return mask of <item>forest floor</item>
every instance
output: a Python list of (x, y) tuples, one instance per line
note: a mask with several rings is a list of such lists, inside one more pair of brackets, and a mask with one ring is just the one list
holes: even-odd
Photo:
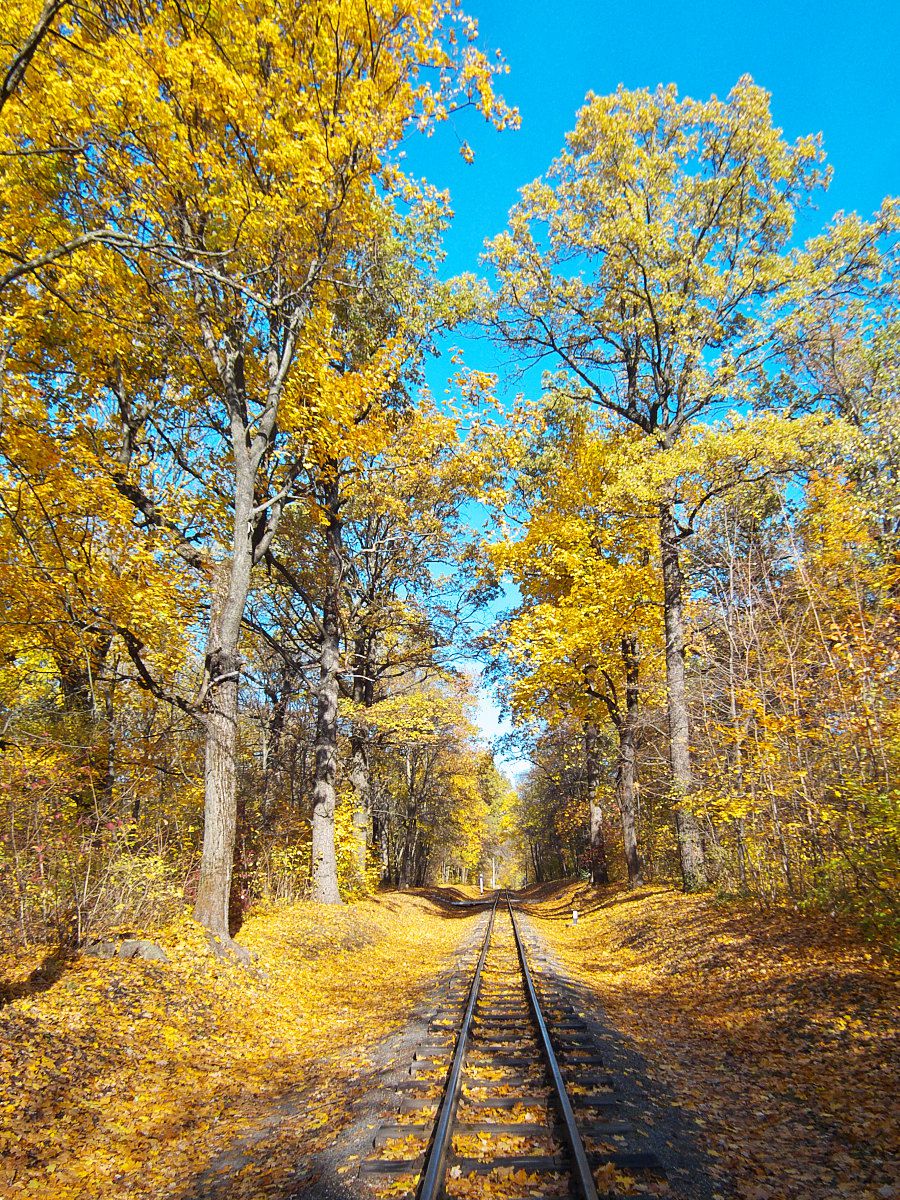
[(0, 955), (0, 1196), (46, 1200), (192, 1197), (219, 1194), (215, 1174), (227, 1174), (227, 1196), (257, 1200), (315, 1186), (311, 1164), (353, 1117), (354, 1101), (378, 1084), (373, 1057), (409, 1019), (473, 926), (472, 917), (423, 895), (388, 894), (337, 909), (308, 903), (261, 912), (248, 918), (237, 939), (259, 956), (252, 970), (214, 958), (198, 928), (186, 920), (151, 936), (169, 955), (169, 963), (55, 955), (46, 949)]
[[(259, 956), (251, 970), (216, 958), (188, 919), (153, 935), (169, 956), (169, 963), (61, 956), (35, 949), (0, 956), (0, 1197), (93, 1200), (195, 1200), (226, 1195), (232, 1200), (332, 1193), (317, 1174), (337, 1133), (347, 1141), (376, 1103), (375, 1095), (397, 1045), (421, 1017), (437, 976), (447, 969), (476, 926), (470, 911), (444, 902), (476, 894), (474, 888), (438, 894), (386, 894), (336, 909), (306, 903), (262, 911), (249, 917), (238, 939)], [(684, 1115), (684, 1134), (719, 1175), (722, 1200), (900, 1200), (892, 1185), (896, 1136), (898, 978), (877, 951), (834, 923), (779, 913), (759, 913), (655, 886), (638, 893), (558, 884), (529, 890), (527, 912), (565, 971), (601, 1008), (606, 1023), (647, 1077), (641, 1086)]]
[[(638, 892), (556, 884), (530, 889), (527, 910), (571, 978), (597, 996), (608, 1021), (639, 1053), (651, 1081), (681, 1108), (721, 1180), (721, 1196), (738, 1200), (900, 1200), (897, 1101), (900, 1090), (900, 979), (880, 953), (837, 922), (777, 912), (763, 913), (655, 886)], [(572, 908), (580, 912), (573, 926)]]

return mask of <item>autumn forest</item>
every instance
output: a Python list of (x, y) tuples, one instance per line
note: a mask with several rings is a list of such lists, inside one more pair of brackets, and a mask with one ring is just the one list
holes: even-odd
[[(418, 170), (415, 147), (443, 131), (485, 127), (506, 141), (525, 125), (503, 55), (455, 0), (8, 0), (0, 12), (0, 1189), (2, 1197), (426, 1197), (667, 1196), (674, 1200), (892, 1200), (898, 1131), (887, 1110), (896, 1081), (900, 710), (897, 700), (900, 599), (900, 199), (861, 214), (828, 204), (833, 169), (819, 133), (788, 137), (773, 118), (773, 95), (744, 73), (723, 94), (691, 96), (675, 84), (590, 91), (465, 271), (447, 269), (454, 197)], [(543, 1006), (585, 1137), (589, 1177), (574, 1186), (578, 1150), (539, 1149), (555, 1108), (529, 1081), (530, 1034), (485, 1033), (521, 969), (527, 1013)], [(430, 1018), (426, 1062), (468, 995), (480, 1036), (509, 1050), (495, 1070), (451, 1040), (470, 1077), (445, 1103), (443, 1059), (415, 1090), (417, 1050), (398, 1112), (435, 1108), (435, 1131), (400, 1116), (382, 1129), (376, 1100)], [(426, 1191), (444, 1106), (458, 1124), (439, 1191)], [(453, 133), (463, 169), (488, 171), (462, 133)], [(620, 1103), (604, 1126), (586, 1125), (578, 1100), (592, 1112)], [(484, 733), (485, 703), (505, 718), (500, 736)]]

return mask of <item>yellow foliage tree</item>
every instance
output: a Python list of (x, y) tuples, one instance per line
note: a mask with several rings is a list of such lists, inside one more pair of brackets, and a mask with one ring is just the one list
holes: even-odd
[[(182, 557), (207, 577), (210, 594), (202, 677), (192, 707), (204, 724), (206, 741), (204, 845), (195, 916), (212, 934), (226, 943), (236, 808), (235, 762), (241, 626), (254, 565), (269, 551), (302, 463), (328, 458), (334, 444), (354, 435), (360, 410), (379, 403), (397, 375), (390, 345), (351, 371), (334, 371), (334, 296), (353, 283), (353, 257), (372, 231), (413, 198), (432, 210), (439, 200), (403, 179), (392, 153), (408, 129), (444, 118), (450, 105), (471, 104), (501, 125), (514, 117), (492, 93), (493, 68), (475, 45), (475, 25), (446, 0), (377, 8), (362, 0), (321, 0), (301, 7), (278, 0), (254, 0), (240, 6), (66, 7), (55, 17), (59, 30), (21, 70), (23, 43), (14, 39), (13, 87), (0, 113), (0, 202), (4, 254), (13, 265), (2, 296), (16, 337), (8, 362), (25, 375), (57, 313), (78, 311), (85, 354), (103, 369), (86, 378), (79, 400), (82, 421), (100, 393), (109, 397), (126, 441), (141, 443), (152, 412), (176, 470), (189, 476), (202, 497), (206, 534), (175, 538)], [(117, 371), (116, 339), (136, 340), (161, 362), (148, 410)], [(120, 464), (112, 478), (149, 527), (185, 529), (167, 515), (160, 492)], [(149, 311), (146, 323), (133, 319), (134, 294)], [(34, 25), (29, 5), (17, 5), (14, 14)], [(141, 647), (128, 647), (141, 671)]]
[[(544, 177), (527, 186), (511, 215), (509, 229), (493, 241), (489, 256), (499, 278), (497, 330), (525, 361), (549, 359), (562, 370), (559, 388), (590, 401), (638, 431), (652, 448), (672, 450), (689, 424), (736, 405), (753, 394), (772, 339), (765, 312), (772, 295), (788, 286), (791, 270), (789, 247), (796, 206), (825, 179), (819, 139), (807, 136), (790, 145), (772, 124), (767, 94), (744, 76), (725, 99), (680, 99), (674, 86), (588, 97), (564, 150)], [(688, 799), (694, 785), (684, 659), (684, 593), (678, 496), (665, 486), (655, 498), (663, 574), (670, 759), (684, 887), (701, 886), (706, 878), (702, 838)]]
[(627, 495), (632, 466), (631, 437), (618, 438), (591, 420), (588, 412), (551, 396), (533, 416), (522, 452), (531, 465), (516, 489), (516, 507), (520, 509), (521, 534), (490, 548), (495, 569), (508, 574), (523, 599), (502, 629), (503, 639), (494, 649), (509, 661), (511, 708), (525, 722), (542, 719), (552, 724), (574, 720), (583, 725), (593, 874), (598, 882), (608, 882), (597, 730), (608, 719), (616, 731), (618, 746), (615, 774), (616, 797), (621, 816), (629, 880), (634, 887), (643, 881), (637, 835), (636, 765), (640, 691), (656, 687), (652, 665), (649, 679), (640, 679), (641, 660), (658, 658), (662, 648), (655, 529), (635, 497)]

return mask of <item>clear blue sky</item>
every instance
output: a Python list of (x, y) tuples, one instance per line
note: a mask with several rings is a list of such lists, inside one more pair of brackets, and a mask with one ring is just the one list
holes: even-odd
[[(618, 0), (518, 0), (463, 0), (464, 9), (479, 20), (481, 46), (501, 50), (511, 69), (500, 85), (505, 98), (521, 110), (522, 124), (519, 131), (496, 133), (474, 114), (462, 114), (426, 142), (418, 137), (408, 148), (408, 166), (451, 194), (455, 220), (446, 240), (448, 274), (477, 270), (484, 239), (500, 231), (521, 186), (543, 173), (561, 147), (587, 92), (608, 93), (621, 83), (632, 88), (675, 82), (680, 93), (698, 98), (725, 94), (745, 72), (771, 93), (773, 118), (789, 138), (820, 131), (835, 177), (801, 231), (805, 237), (839, 209), (870, 215), (886, 195), (900, 193), (900, 0), (716, 0)], [(456, 335), (452, 342), (463, 347), (470, 366), (502, 371), (501, 354), (487, 343)], [(428, 378), (435, 395), (441, 397), (453, 368), (442, 359), (429, 367)], [(496, 728), (496, 710), (486, 698), (481, 722), (488, 735)], [(457, 151), (463, 138), (476, 150), (475, 164), (467, 166)]]
[[(482, 47), (502, 50), (511, 70), (501, 85), (506, 98), (522, 111), (522, 129), (497, 135), (472, 113), (455, 118), (426, 143), (420, 138), (410, 145), (409, 163), (438, 186), (450, 188), (456, 218), (447, 242), (449, 270), (472, 270), (485, 238), (500, 230), (521, 186), (541, 174), (560, 149), (587, 92), (610, 93), (621, 83), (630, 88), (674, 82), (681, 93), (699, 98), (725, 94), (744, 72), (771, 93), (774, 119), (790, 138), (821, 130), (835, 179), (822, 205), (823, 217), (840, 208), (871, 214), (885, 195), (900, 192), (900, 4), (895, 0), (753, 0), (741, 4), (728, 0), (640, 0), (519, 0), (518, 4), (491, 0), (464, 0), (464, 8), (479, 20)], [(467, 167), (457, 152), (463, 137), (476, 149), (476, 163)]]

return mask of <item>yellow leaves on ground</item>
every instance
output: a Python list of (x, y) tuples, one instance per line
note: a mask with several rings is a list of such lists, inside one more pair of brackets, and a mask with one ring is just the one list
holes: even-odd
[[(727, 1182), (723, 1190), (737, 1200), (821, 1200), (824, 1195), (879, 1200), (891, 1185), (891, 1155), (896, 1152), (896, 1123), (892, 1117), (892, 1098), (898, 1094), (898, 978), (873, 951), (860, 944), (849, 931), (825, 920), (801, 922), (787, 914), (718, 907), (708, 898), (681, 895), (660, 887), (637, 893), (598, 892), (586, 886), (563, 886), (535, 908), (537, 929), (548, 938), (567, 970), (597, 993), (610, 1020), (645, 1057), (655, 1078), (686, 1112), (686, 1123)], [(572, 907), (580, 911), (577, 927), (567, 923)]]
[(453, 1168), (446, 1193), (456, 1200), (508, 1200), (525, 1196), (544, 1197), (548, 1195), (562, 1194), (561, 1190), (569, 1181), (561, 1176), (553, 1174), (535, 1174), (510, 1167), (498, 1167), (486, 1174), (474, 1174), (453, 1176)]
[(497, 1135), (483, 1134), (457, 1135), (454, 1139), (454, 1152), (460, 1156), (487, 1161), (500, 1156), (538, 1155), (544, 1153), (557, 1153), (559, 1146), (549, 1145), (547, 1138), (513, 1134)]
[[(634, 1177), (618, 1170), (613, 1163), (606, 1163), (595, 1170), (594, 1176), (598, 1191), (602, 1195), (627, 1195), (637, 1189), (637, 1182)], [(643, 1185), (640, 1185), (640, 1190), (644, 1190)]]
[(373, 1086), (368, 1056), (404, 1020), (469, 927), (468, 921), (443, 921), (425, 897), (390, 895), (338, 909), (308, 904), (272, 908), (249, 918), (238, 938), (260, 957), (251, 971), (212, 957), (199, 928), (186, 921), (170, 926), (159, 938), (171, 963), (57, 958), (33, 950), (4, 958), (0, 1016), (0, 1194), (12, 1197), (154, 1197), (185, 1193), (193, 1185), (212, 1197), (221, 1181), (232, 1198), (281, 1194), (286, 1180), (304, 1169), (303, 1158), (327, 1146), (350, 1117), (351, 1103)]

